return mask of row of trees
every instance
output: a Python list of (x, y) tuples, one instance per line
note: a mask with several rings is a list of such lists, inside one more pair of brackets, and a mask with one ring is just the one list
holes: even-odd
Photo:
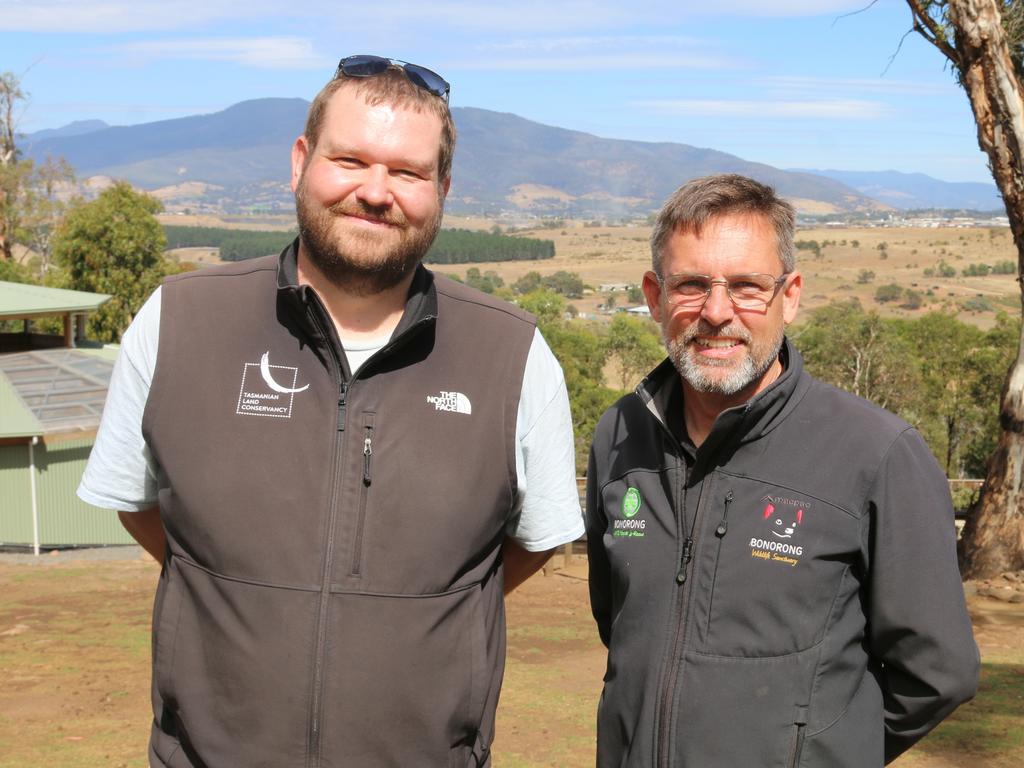
[(549, 240), (521, 237), (512, 237), (495, 232), (484, 232), (459, 229), (442, 229), (424, 260), (431, 263), (444, 264), (551, 259), (555, 256), (554, 243)]
[(240, 261), (267, 255), (279, 253), (295, 238), (295, 232), (243, 230), (211, 227), (164, 225), (164, 229), (168, 249), (192, 247), (218, 248), (220, 259), (227, 261)]

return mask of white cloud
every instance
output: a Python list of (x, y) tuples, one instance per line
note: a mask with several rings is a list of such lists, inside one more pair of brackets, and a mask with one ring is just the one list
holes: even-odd
[(686, 69), (701, 70), (734, 69), (740, 67), (742, 63), (725, 57), (695, 53), (691, 54), (654, 53), (641, 53), (594, 54), (571, 56), (544, 56), (512, 58), (491, 58), (459, 61), (447, 64), (445, 68), (452, 71), (463, 70), (547, 71), (627, 71), (657, 69)]
[(538, 51), (546, 53), (557, 52), (572, 52), (582, 50), (589, 50), (607, 51), (611, 49), (635, 48), (640, 47), (648, 50), (654, 46), (668, 48), (703, 46), (703, 41), (696, 38), (670, 35), (623, 35), (619, 36), (604, 35), (598, 36), (552, 37), (527, 38), (498, 42), (481, 43), (474, 46), (475, 51), (496, 51), (525, 52)]
[(860, 100), (830, 99), (817, 101), (735, 100), (682, 100), (649, 100), (632, 102), (632, 106), (648, 109), (663, 114), (697, 117), (736, 118), (791, 118), (854, 120), (875, 120), (888, 114), (889, 108), (882, 103)]
[(286, 37), (254, 37), (250, 38), (217, 38), (157, 40), (133, 42), (109, 47), (105, 50), (145, 60), (160, 59), (186, 59), (230, 62), (261, 69), (313, 69), (331, 67), (333, 60), (315, 53), (311, 42), (302, 38)]
[(871, 0), (718, 0), (717, 3), (695, 12), (704, 15), (736, 15), (766, 17), (788, 17), (837, 15), (866, 9)]
[(263, 15), (273, 7), (269, 0), (250, 0), (244, 4), (222, 0), (85, 0), (0, 0), (0, 31), (22, 31), (46, 33), (107, 34), (184, 28), (232, 18), (251, 18)]
[(945, 83), (892, 80), (881, 77), (875, 78), (834, 78), (803, 76), (768, 76), (757, 79), (761, 85), (786, 93), (791, 97), (829, 96), (839, 92), (846, 94), (857, 92), (863, 93), (894, 95), (910, 94), (915, 95), (955, 94), (959, 89), (952, 81)]

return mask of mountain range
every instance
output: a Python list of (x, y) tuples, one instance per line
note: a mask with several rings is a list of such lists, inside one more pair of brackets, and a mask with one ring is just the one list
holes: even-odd
[[(718, 172), (744, 173), (772, 185), (804, 213), (828, 213), (933, 207), (992, 209), (1001, 207), (994, 185), (947, 183), (917, 173), (784, 170), (711, 149), (670, 142), (657, 143), (601, 138), (587, 133), (544, 125), (512, 114), (458, 106), (452, 110), (459, 136), (447, 209), (459, 213), (511, 213), (574, 217), (647, 215), (686, 179)], [(267, 98), (241, 102), (219, 112), (129, 126), (110, 126), (94, 119), (24, 136), (21, 143), (29, 157), (64, 156), (82, 180), (123, 179), (162, 198), (170, 210), (187, 206), (231, 212), (292, 209), (293, 199), (288, 185), (290, 147), (304, 125), (308, 102), (302, 99)]]

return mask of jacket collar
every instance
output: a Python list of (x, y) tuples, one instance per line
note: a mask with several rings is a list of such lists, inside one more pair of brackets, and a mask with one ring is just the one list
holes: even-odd
[[(291, 316), (299, 323), (307, 334), (321, 341), (331, 341), (336, 335), (328, 317), (322, 317), (320, 325), (329, 331), (326, 339), (311, 317), (311, 311), (325, 314), (318, 296), (312, 286), (299, 284), (297, 268), (298, 237), (279, 254), (277, 274), (277, 289), (279, 301), (287, 307)], [(406, 301), (405, 311), (392, 337), (390, 346), (411, 329), (436, 320), (438, 304), (433, 274), (420, 263), (416, 268)]]
[[(730, 446), (735, 447), (762, 437), (781, 424), (803, 397), (811, 383), (811, 379), (804, 369), (802, 357), (786, 337), (779, 354), (784, 370), (774, 382), (745, 403), (723, 411), (716, 420), (710, 433), (697, 453), (713, 455)], [(690, 443), (681, 439), (685, 434), (683, 423), (683, 391), (679, 375), (671, 361), (667, 358), (638, 385), (636, 392), (647, 408), (682, 445)]]

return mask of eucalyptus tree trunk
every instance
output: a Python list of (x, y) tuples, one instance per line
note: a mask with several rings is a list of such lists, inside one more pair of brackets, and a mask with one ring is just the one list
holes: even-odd
[[(969, 99), (977, 126), (979, 146), (986, 152), (992, 173), (1004, 201), (1018, 255), (1018, 284), (1024, 289), (1024, 102), (1019, 74), (1020, 40), (1008, 40), (1002, 12), (1019, 13), (1014, 4), (994, 0), (907, 0), (914, 18), (914, 28), (950, 60)], [(1000, 404), (1000, 434), (997, 447), (989, 461), (985, 482), (978, 501), (971, 510), (962, 538), (961, 565), (964, 577), (990, 577), (1004, 571), (1024, 569), (1024, 322), (1016, 356), (1004, 383)], [(1024, 292), (1020, 308), (1024, 318)]]

